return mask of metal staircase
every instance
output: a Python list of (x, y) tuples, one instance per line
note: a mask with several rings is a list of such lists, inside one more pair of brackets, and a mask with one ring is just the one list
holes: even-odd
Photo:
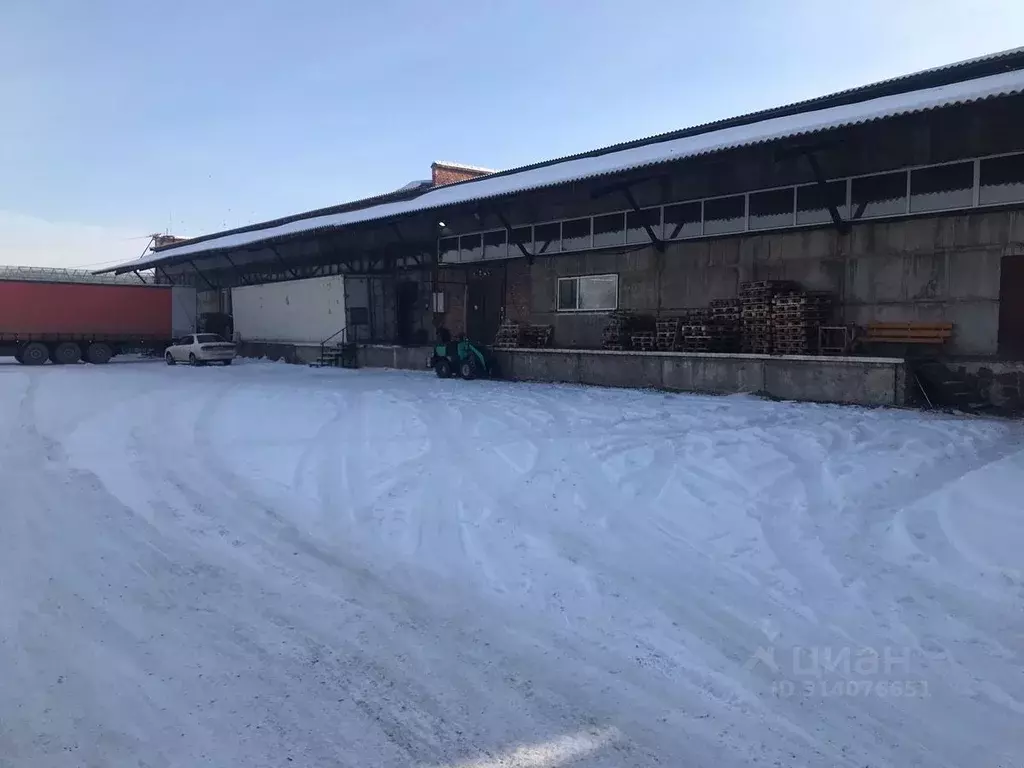
[(347, 341), (347, 328), (343, 328), (321, 342), (319, 356), (316, 362), (311, 363), (311, 367), (327, 367), (358, 368), (358, 344)]

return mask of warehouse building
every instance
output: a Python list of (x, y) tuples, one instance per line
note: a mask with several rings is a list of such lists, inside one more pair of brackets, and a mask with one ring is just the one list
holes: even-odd
[(903, 382), (899, 344), (885, 357), (799, 360), (761, 355), (600, 353), (612, 310), (665, 317), (737, 296), (743, 283), (783, 280), (834, 296), (832, 325), (865, 327), (887, 321), (951, 324), (951, 335), (940, 350), (949, 367), (1000, 405), (1019, 403), (1024, 341), (1024, 145), (1024, 53), (1021, 48), (799, 103), (500, 173), (464, 168), (465, 176), (439, 177), (381, 197), (164, 246), (114, 272), (156, 269), (161, 278), (217, 290), (335, 275), (344, 276), (347, 337), (358, 341), (413, 345), (424, 343), (439, 325), (484, 341), (493, 338), (502, 320), (551, 328), (549, 350), (503, 352), (506, 370), (516, 377), (720, 390), (752, 388), (783, 396), (875, 402), (901, 402)]

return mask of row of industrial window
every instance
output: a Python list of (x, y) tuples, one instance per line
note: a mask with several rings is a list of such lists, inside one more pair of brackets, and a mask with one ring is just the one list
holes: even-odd
[(831, 221), (830, 203), (844, 220), (858, 220), (1020, 202), (1024, 201), (1024, 154), (1015, 154), (830, 181), (823, 186), (816, 184), (788, 187), (566, 220), (463, 235), (439, 238), (439, 262), (455, 263), (515, 257), (526, 254), (537, 255), (648, 243), (652, 235), (659, 240), (674, 240), (797, 226), (824, 224)]

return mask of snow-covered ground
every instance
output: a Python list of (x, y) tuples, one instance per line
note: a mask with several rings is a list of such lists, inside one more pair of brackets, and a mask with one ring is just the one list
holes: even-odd
[(423, 766), (432, 768), (688, 766), (1019, 767), (1024, 756), (1024, 431), (1016, 423), (903, 412), (559, 386), (445, 381), (421, 373), (323, 370), (259, 363), (196, 369), (130, 361), (120, 365), (30, 368), (0, 364), (0, 766)]

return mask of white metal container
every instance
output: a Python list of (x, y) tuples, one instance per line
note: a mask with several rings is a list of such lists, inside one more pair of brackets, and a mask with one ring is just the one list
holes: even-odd
[(172, 336), (176, 338), (196, 331), (197, 307), (197, 293), (195, 288), (184, 286), (175, 286), (171, 287), (172, 295)]
[(341, 275), (326, 277), (231, 288), (234, 331), (242, 341), (270, 342), (300, 344), (318, 344), (332, 336), (341, 341), (343, 334), (338, 333), (346, 324), (344, 279)]

